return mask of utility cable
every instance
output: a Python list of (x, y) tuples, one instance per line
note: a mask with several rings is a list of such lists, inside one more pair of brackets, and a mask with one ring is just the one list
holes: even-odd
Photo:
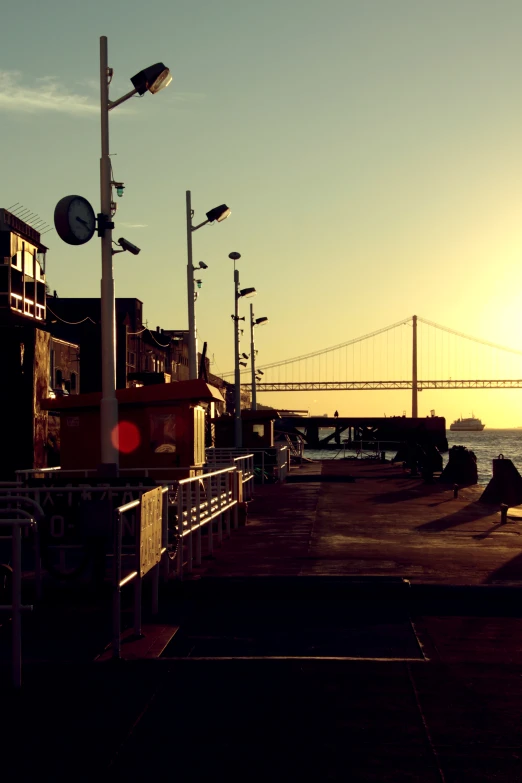
[(89, 317), (87, 317), (81, 320), (76, 322), (72, 322), (64, 319), (59, 316), (51, 310), (51, 309), (47, 304), (47, 310), (56, 318), (60, 321), (69, 325), (78, 325), (88, 321), (96, 325), (96, 321)]

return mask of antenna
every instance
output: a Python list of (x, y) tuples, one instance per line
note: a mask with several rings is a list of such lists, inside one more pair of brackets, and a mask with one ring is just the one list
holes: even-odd
[(8, 208), (8, 211), (11, 211), (14, 216), (28, 224), (42, 235), (54, 229), (54, 227), (41, 218), (36, 212), (32, 212), (22, 204), (17, 202)]

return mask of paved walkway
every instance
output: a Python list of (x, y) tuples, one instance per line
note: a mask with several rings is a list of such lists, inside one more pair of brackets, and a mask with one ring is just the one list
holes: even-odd
[[(159, 660), (132, 659), (139, 647), (124, 646), (130, 661), (92, 663), (94, 639), (100, 650), (108, 622), (107, 603), (43, 606), (34, 621), (40, 632), (46, 627), (63, 642), (31, 641), (30, 619), (26, 621), (29, 656), (21, 694), (1, 691), (2, 780), (132, 781), (157, 777), (186, 781), (283, 781), (304, 780), (471, 783), (487, 781), (518, 783), (522, 780), (522, 622), (520, 615), (519, 521), (500, 526), (497, 509), (479, 506), (480, 488), (464, 489), (456, 501), (451, 490), (410, 478), (391, 465), (326, 463), (322, 482), (311, 467), (293, 474), (309, 480), (260, 488), (249, 510), (249, 525), (238, 530), (184, 585), (171, 584), (161, 599), (160, 624), (180, 629)], [(18, 736), (26, 738), (21, 754), (13, 751)]]
[(382, 465), (367, 461), (339, 461), (311, 464), (289, 475), (296, 483), (256, 488), (256, 496), (249, 513), (249, 525), (235, 534), (212, 563), (204, 565), (204, 573), (211, 575), (367, 575), (408, 578), (413, 584), (522, 584), (522, 520), (512, 512), (506, 525), (501, 525), (499, 506), (486, 506), (478, 502), (484, 488), (475, 486), (460, 489), (458, 498), (454, 499), (452, 487), (438, 484), (426, 485), (420, 478), (412, 478), (400, 468), (388, 463)]

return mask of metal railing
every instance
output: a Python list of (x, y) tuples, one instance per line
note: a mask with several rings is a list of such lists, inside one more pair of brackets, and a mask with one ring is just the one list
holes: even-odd
[[(121, 658), (121, 589), (130, 582), (134, 582), (134, 622), (133, 626), (134, 634), (139, 638), (142, 634), (142, 581), (148, 570), (152, 570), (152, 613), (157, 614), (159, 606), (159, 579), (161, 563), (159, 559), (151, 569), (144, 570), (142, 554), (142, 501), (147, 492), (141, 498), (118, 507), (114, 513), (113, 546), (113, 564), (112, 631), (112, 654), (114, 658)], [(122, 577), (123, 535), (123, 518), (130, 511), (137, 511), (136, 538), (134, 557), (134, 569)], [(165, 486), (152, 491), (161, 491), (162, 496), (161, 531), (161, 541), (160, 558), (165, 556), (167, 547), (167, 539), (166, 534), (168, 514), (168, 497), (169, 487)]]
[(396, 451), (400, 445), (400, 441), (372, 441), (361, 439), (362, 440), (343, 441), (343, 448), (344, 446), (343, 456), (346, 456), (347, 450), (354, 452), (357, 459), (381, 459), (383, 454), (388, 450)]
[[(0, 516), (11, 514), (15, 515), (23, 510), (19, 507), (24, 505), (29, 508), (32, 513), (31, 516), (36, 517), (38, 523), (42, 520), (44, 516), (43, 510), (38, 502), (34, 499), (18, 494), (19, 486), (10, 488), (0, 487), (0, 503), (7, 504), (5, 508), (0, 508)], [(39, 526), (37, 524), (34, 530), (34, 536), (35, 592), (37, 600), (40, 600), (42, 596), (42, 569), (41, 556), (40, 535)], [(28, 513), (27, 509), (23, 509), (25, 518)], [(8, 492), (5, 495), (1, 494), (1, 490)]]
[[(134, 502), (138, 503), (142, 495), (150, 489), (150, 487), (137, 486), (133, 487), (117, 486), (67, 486), (54, 487), (41, 486), (31, 487), (16, 487), (16, 496), (11, 496), (9, 488), (0, 487), (0, 502), (11, 501), (29, 502), (34, 501), (37, 506), (43, 509), (42, 513), (43, 517), (47, 516), (44, 507), (48, 499), (52, 500), (53, 496), (68, 496), (79, 495), (82, 501), (91, 501), (94, 494), (101, 501), (107, 499), (109, 502), (108, 527), (114, 510), (112, 505), (115, 496), (132, 492), (138, 494), (138, 498)], [(66, 568), (66, 559), (67, 553), (84, 550), (85, 546), (81, 543), (75, 544), (47, 544), (47, 550), (57, 550), (60, 555), (60, 567), (65, 574)], [(166, 513), (162, 520), (162, 544), (167, 547), (168, 535), (168, 521)], [(68, 524), (63, 518), (63, 528), (67, 529)], [(39, 535), (35, 540), (39, 543)], [(54, 518), (52, 514), (51, 525)], [(172, 489), (172, 484), (167, 485)], [(169, 565), (166, 561), (165, 568)]]
[(264, 484), (266, 481), (273, 480), (283, 481), (290, 469), (290, 451), (288, 445), (279, 443), (272, 447), (240, 449), (232, 448), (211, 448), (207, 449), (207, 459), (210, 465), (215, 460), (222, 460), (221, 464), (225, 464), (226, 459), (230, 463), (235, 457), (247, 454), (253, 455), (254, 469), (254, 475), (259, 477), (260, 484)]
[[(23, 469), (15, 471), (18, 481), (26, 481), (30, 478), (48, 474), (58, 475), (63, 474), (67, 476), (73, 474), (87, 478), (98, 478), (102, 480), (104, 476), (100, 476), (97, 468), (75, 469), (70, 469), (58, 467), (50, 467), (52, 468), (30, 469)], [(172, 480), (176, 482), (177, 476), (185, 474), (189, 470), (201, 470), (200, 466), (177, 467), (158, 466), (154, 467), (120, 468), (118, 472), (118, 478), (129, 478), (129, 474), (137, 474), (141, 476), (153, 478), (153, 474), (159, 472), (172, 474)], [(159, 483), (163, 483), (166, 480), (163, 476)]]
[(241, 471), (241, 479), (243, 490), (243, 499), (247, 501), (253, 497), (254, 491), (254, 456), (252, 452), (245, 451), (237, 449), (220, 449), (210, 448), (206, 450), (207, 462), (206, 469), (214, 470), (224, 466), (235, 466), (238, 471)]
[(218, 542), (221, 543), (223, 538), (223, 516), (225, 521), (226, 536), (230, 536), (231, 528), (231, 511), (233, 511), (233, 528), (238, 529), (238, 499), (239, 495), (238, 474), (235, 465), (179, 481), (177, 489), (177, 530), (178, 534), (177, 575), (180, 580), (183, 576), (184, 567), (190, 574), (194, 564), (201, 565), (202, 555), (202, 530), (206, 527), (208, 552), (209, 556), (213, 553), (214, 521), (216, 521)]
[(289, 434), (285, 432), (284, 438), (288, 446), (290, 453), (291, 457), (300, 463), (302, 463), (304, 456), (305, 441), (301, 438), (296, 439), (292, 440)]
[[(7, 536), (1, 536), (2, 539), (10, 538), (12, 542), (12, 572), (11, 605), (0, 605), (0, 611), (6, 611), (11, 612), (12, 636), (12, 682), (15, 688), (21, 688), (22, 678), (22, 653), (21, 616), (23, 611), (32, 611), (33, 605), (22, 605), (22, 543), (21, 528), (36, 528), (36, 520), (29, 512), (19, 508), (2, 508), (0, 512), (0, 516), (12, 515), (11, 517), (0, 519), (0, 527), (11, 527), (11, 534)], [(8, 499), (14, 501), (19, 499), (13, 496)], [(13, 518), (16, 513), (17, 518)]]

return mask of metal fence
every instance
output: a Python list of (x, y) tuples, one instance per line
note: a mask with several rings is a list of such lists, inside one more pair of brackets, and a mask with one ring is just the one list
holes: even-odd
[[(13, 525), (13, 561), (14, 577), (12, 606), (0, 608), (11, 610), (18, 619), (22, 610), (20, 594), (22, 569), (20, 543), (20, 528), (28, 524), (34, 526), (34, 516), (42, 519), (44, 561), (46, 568), (59, 557), (59, 576), (80, 572), (77, 562), (88, 562), (92, 555), (86, 534), (110, 543), (102, 546), (104, 576), (108, 557), (112, 556), (113, 608), (113, 656), (121, 656), (121, 589), (128, 584), (134, 582), (134, 633), (141, 634), (141, 597), (142, 579), (150, 569), (153, 573), (153, 612), (157, 611), (160, 568), (164, 565), (164, 576), (168, 576), (171, 561), (175, 561), (175, 576), (180, 579), (202, 563), (202, 547), (205, 536), (208, 555), (212, 554), (216, 536), (218, 544), (239, 525), (238, 505), (243, 497), (251, 498), (254, 475), (254, 457), (252, 453), (233, 455), (229, 464), (190, 478), (166, 483), (161, 487), (125, 484), (111, 485), (110, 479), (102, 486), (94, 486), (81, 479), (89, 479), (88, 471), (78, 471), (78, 478), (60, 477), (58, 470), (20, 470), (17, 483), (0, 486), (0, 516), (4, 513), (10, 516), (4, 523)], [(13, 680), (18, 686), (21, 681), (20, 624), (19, 620), (13, 620)], [(160, 492), (161, 496), (161, 512), (155, 515), (150, 529), (144, 530), (144, 503), (151, 494)], [(154, 538), (157, 544), (152, 560), (143, 561), (143, 542)], [(35, 535), (37, 593), (40, 585), (40, 535)], [(37, 478), (46, 473), (50, 481), (39, 482), (35, 487), (20, 484), (23, 475), (26, 482)], [(130, 570), (124, 574), (122, 565), (126, 557), (131, 559)], [(25, 504), (35, 509), (32, 516), (20, 508)], [(83, 533), (73, 529), (80, 525), (79, 520), (87, 523)], [(125, 503), (120, 502), (130, 491), (132, 500)], [(174, 546), (169, 546), (169, 531), (174, 540)], [(224, 459), (223, 455), (216, 455), (216, 459)], [(25, 519), (11, 519), (19, 516)]]
[[(90, 516), (95, 535), (100, 536), (109, 534), (112, 516), (115, 508), (115, 499), (119, 495), (138, 494), (137, 502), (152, 487), (111, 485), (99, 486), (82, 485), (73, 487), (70, 483), (64, 486), (16, 486), (16, 497), (9, 497), (14, 489), (0, 487), (0, 504), (10, 500), (25, 502), (34, 501), (43, 511), (43, 516), (46, 520), (47, 535), (44, 549), (47, 556), (56, 553), (59, 559), (57, 570), (63, 578), (75, 571), (69, 569), (71, 558), (83, 556), (85, 562), (85, 543), (64, 543), (60, 541), (74, 525), (77, 509), (72, 501), (76, 497), (83, 502), (83, 512), (90, 510)], [(168, 514), (162, 518), (162, 543), (166, 548), (168, 539)], [(135, 535), (135, 526), (133, 522), (127, 526), (127, 531), (133, 539)], [(64, 501), (58, 509), (55, 504), (57, 499)], [(41, 537), (37, 536), (36, 541), (41, 544)], [(165, 555), (165, 569), (168, 566)], [(92, 530), (87, 532), (92, 535)]]
[[(142, 476), (148, 478), (154, 478), (155, 474), (161, 473), (161, 479), (157, 479), (159, 484), (176, 481), (181, 477), (184, 477), (189, 468), (181, 467), (138, 467), (134, 468), (120, 468), (118, 471), (118, 477), (123, 478), (130, 478), (134, 475)], [(63, 469), (60, 467), (53, 467), (51, 468), (27, 469), (14, 471), (18, 481), (9, 483), (13, 483), (18, 484), (29, 479), (47, 475), (59, 477), (62, 474), (67, 476), (74, 475), (80, 477), (95, 479), (100, 479), (98, 468), (84, 469)], [(200, 469), (196, 467), (193, 467), (194, 472)], [(165, 473), (169, 475), (165, 479)]]
[(32, 611), (33, 605), (22, 605), (22, 528), (33, 528), (35, 532), (35, 572), (37, 587), (37, 598), (40, 594), (40, 557), (38, 544), (37, 523), (33, 514), (39, 517), (43, 515), (42, 509), (33, 501), (12, 495), (7, 495), (3, 499), (9, 506), (22, 504), (29, 505), (32, 509), (32, 513), (21, 508), (14, 508), (10, 507), (0, 508), (0, 521), (0, 528), (10, 528), (10, 533), (0, 536), (0, 540), (11, 539), (11, 561), (12, 565), (11, 604), (0, 605), (0, 611), (11, 612), (12, 648), (12, 682), (15, 688), (21, 688), (22, 676), (22, 645), (21, 622), (22, 612)]
[[(159, 581), (161, 560), (167, 552), (164, 537), (165, 523), (168, 517), (168, 498), (169, 486), (164, 486), (144, 492), (140, 498), (118, 507), (114, 513), (113, 550), (112, 645), (113, 658), (121, 658), (121, 589), (128, 584), (134, 582), (134, 632), (137, 637), (142, 636), (142, 578), (151, 570), (153, 580), (152, 591), (152, 614), (158, 613), (159, 595)], [(123, 539), (123, 523), (125, 515), (132, 511), (136, 512), (136, 541), (133, 559), (133, 569), (122, 576)]]
[(290, 450), (288, 445), (278, 444), (274, 447), (241, 449), (231, 448), (210, 448), (206, 450), (208, 464), (232, 464), (235, 458), (246, 455), (253, 456), (253, 470), (255, 480), (262, 484), (273, 481), (283, 481), (290, 469)]
[(243, 494), (243, 499), (246, 501), (252, 499), (254, 492), (254, 457), (253, 453), (243, 452), (243, 450), (210, 448), (206, 450), (207, 463), (206, 468), (211, 470), (215, 470), (225, 466), (235, 466), (237, 470), (241, 472), (241, 479)]
[(230, 537), (231, 527), (231, 510), (233, 514), (233, 526), (235, 530), (238, 526), (238, 509), (239, 489), (238, 474), (235, 465), (206, 473), (200, 476), (182, 480), (178, 483), (176, 500), (178, 541), (177, 564), (177, 576), (181, 579), (185, 568), (190, 574), (194, 564), (200, 565), (202, 558), (202, 534), (204, 529), (207, 536), (207, 552), (211, 555), (213, 551), (214, 527), (215, 523), (218, 542), (221, 543), (223, 538), (223, 519), (225, 524), (226, 535)]

